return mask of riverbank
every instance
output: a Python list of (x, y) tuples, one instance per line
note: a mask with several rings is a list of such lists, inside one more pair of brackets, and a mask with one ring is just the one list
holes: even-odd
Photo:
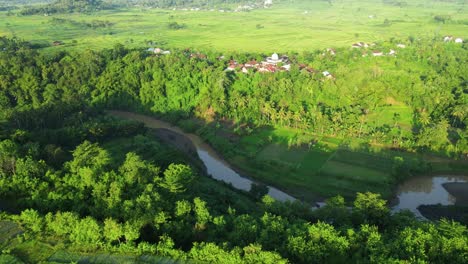
[(456, 199), (455, 205), (464, 206), (468, 206), (468, 182), (456, 182), (452, 183), (444, 183), (443, 186), (447, 191), (449, 193)]
[(463, 206), (451, 205), (447, 206), (441, 205), (422, 205), (418, 207), (418, 209), (423, 217), (429, 220), (434, 221), (438, 221), (442, 219), (447, 219), (456, 221), (468, 226), (468, 206)]
[(197, 150), (195, 146), (190, 139), (180, 134), (164, 128), (154, 129), (149, 129), (150, 135), (154, 136), (166, 143), (171, 145), (186, 155), (187, 159), (189, 159), (194, 166), (201, 170), (205, 173), (207, 173), (207, 169), (205, 165), (199, 158), (197, 154)]
[[(187, 146), (186, 138), (192, 142), (196, 149), (199, 157), (205, 165), (207, 170), (207, 174), (211, 175), (213, 178), (230, 184), (235, 188), (244, 191), (249, 192), (251, 188), (252, 184), (258, 184), (258, 182), (242, 176), (235, 171), (225, 160), (221, 158), (215, 150), (196, 135), (188, 133), (186, 133), (179, 128), (168, 123), (148, 116), (128, 112), (111, 110), (113, 111), (107, 111), (107, 113), (119, 118), (130, 119), (141, 122), (151, 129), (156, 129), (161, 131), (162, 128), (181, 135), (183, 137), (177, 137), (170, 133), (166, 133), (164, 136), (168, 142), (174, 142), (177, 138), (181, 140), (178, 144), (181, 150), (192, 151), (189, 147), (187, 150)], [(296, 198), (272, 186), (267, 186), (269, 195), (279, 201), (295, 201)]]

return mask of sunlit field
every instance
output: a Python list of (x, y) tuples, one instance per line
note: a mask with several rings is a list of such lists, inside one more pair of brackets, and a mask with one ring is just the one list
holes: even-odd
[[(248, 12), (221, 12), (217, 9), (194, 11), (135, 8), (128, 10), (103, 11), (88, 15), (83, 14), (16, 16), (14, 11), (8, 15), (6, 11), (0, 13), (0, 35), (13, 36), (37, 43), (49, 45), (54, 41), (63, 41), (65, 45), (51, 48), (95, 49), (110, 48), (116, 43), (121, 43), (131, 47), (146, 47), (151, 40), (157, 45), (169, 48), (193, 48), (223, 51), (260, 52), (279, 52), (313, 50), (318, 48), (350, 46), (355, 41), (376, 42), (393, 38), (404, 39), (411, 37), (449, 35), (465, 37), (467, 33), (468, 13), (467, 8), (463, 1), (425, 3), (426, 1), (409, 1), (407, 6), (401, 7), (385, 4), (381, 1), (346, 1), (332, 1), (332, 5), (324, 1), (292, 1), (294, 7), (287, 3), (274, 4), (270, 9), (258, 9)], [(91, 22), (95, 20), (110, 21), (112, 26), (94, 29), (81, 22)], [(450, 20), (443, 22), (435, 21), (434, 16), (449, 16)], [(173, 22), (183, 25), (181, 29), (169, 29), (168, 25)], [(63, 23), (53, 23), (54, 18), (68, 19)]]

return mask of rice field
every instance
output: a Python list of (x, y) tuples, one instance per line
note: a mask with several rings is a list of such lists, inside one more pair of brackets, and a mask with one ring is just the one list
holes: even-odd
[[(325, 1), (296, 1), (278, 3), (267, 9), (258, 9), (248, 12), (224, 12), (204, 10), (194, 11), (135, 8), (122, 10), (102, 11), (92, 14), (81, 14), (18, 16), (14, 13), (0, 12), (0, 35), (13, 36), (36, 43), (48, 45), (48, 49), (96, 49), (109, 48), (118, 43), (133, 47), (149, 47), (148, 43), (153, 41), (153, 45), (168, 48), (191, 48), (220, 51), (255, 52), (264, 53), (313, 50), (328, 47), (337, 47), (348, 46), (357, 41), (376, 42), (393, 38), (405, 39), (411, 36), (453, 35), (468, 38), (468, 12), (465, 1), (454, 1), (450, 2), (417, 0), (409, 1), (407, 6), (401, 7), (385, 4), (381, 1), (358, 1), (354, 0), (332, 1), (332, 5)], [(83, 25), (94, 20), (107, 21), (113, 24), (109, 27), (93, 28)], [(451, 20), (444, 23), (434, 21), (436, 15), (450, 16)], [(177, 30), (169, 29), (168, 24), (175, 22), (185, 27)], [(51, 43), (58, 40), (64, 42), (63, 46), (51, 47)], [(66, 19), (72, 23), (53, 23), (56, 18)]]

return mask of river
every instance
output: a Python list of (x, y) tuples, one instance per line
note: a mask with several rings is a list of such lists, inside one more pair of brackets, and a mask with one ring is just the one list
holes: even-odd
[(468, 176), (438, 175), (436, 176), (423, 176), (410, 178), (398, 187), (396, 195), (398, 200), (396, 205), (393, 207), (393, 211), (399, 211), (405, 209), (412, 211), (416, 216), (423, 217), (417, 208), (421, 205), (433, 205), (437, 204), (446, 205), (453, 205), (457, 202), (455, 196), (449, 193), (443, 185), (447, 183), (461, 183), (468, 182)]
[[(235, 188), (246, 191), (250, 190), (251, 186), (254, 181), (240, 175), (206, 143), (198, 136), (190, 133), (186, 133), (179, 128), (172, 125), (166, 122), (144, 115), (121, 111), (116, 111), (106, 111), (111, 115), (127, 119), (143, 122), (147, 127), (157, 129), (163, 128), (185, 136), (190, 139), (195, 146), (199, 157), (205, 165), (208, 173), (214, 178), (231, 184)], [(277, 200), (282, 201), (293, 201), (297, 199), (284, 192), (271, 186), (267, 186), (269, 190), (268, 194)]]
[[(216, 151), (196, 135), (190, 133), (186, 133), (179, 128), (168, 123), (148, 116), (122, 111), (106, 111), (110, 114), (122, 118), (143, 122), (147, 127), (157, 129), (166, 129), (185, 136), (190, 139), (195, 146), (199, 157), (205, 165), (208, 173), (214, 178), (232, 184), (232, 186), (240, 190), (249, 191), (253, 181), (239, 174), (223, 159), (218, 155)], [(419, 177), (415, 177), (408, 180), (399, 187), (396, 194), (397, 201), (395, 206), (392, 208), (394, 212), (405, 209), (410, 210), (418, 216), (422, 217), (417, 207), (424, 204), (434, 204), (451, 205), (455, 203), (455, 197), (448, 193), (443, 186), (444, 183), (455, 182), (468, 182), (468, 176), (441, 176)], [(269, 190), (268, 194), (272, 197), (280, 201), (294, 201), (296, 199), (290, 195), (272, 186), (268, 186)]]

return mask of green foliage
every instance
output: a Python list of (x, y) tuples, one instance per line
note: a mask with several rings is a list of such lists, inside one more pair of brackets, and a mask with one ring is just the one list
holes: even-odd
[(291, 236), (288, 239), (288, 247), (291, 252), (293, 259), (301, 263), (322, 263), (327, 260), (336, 260), (344, 259), (345, 253), (348, 249), (349, 243), (346, 237), (342, 237), (330, 224), (319, 222), (309, 226), (306, 233), (301, 235)]
[(34, 233), (40, 233), (43, 229), (43, 220), (39, 215), (37, 211), (33, 209), (29, 209), (22, 211), (20, 217), (20, 221), (29, 229)]
[(167, 27), (169, 28), (167, 29), (173, 30), (177, 30), (186, 28), (186, 25), (184, 24), (180, 24), (176, 22), (173, 22), (169, 23)]
[(382, 226), (386, 224), (389, 214), (389, 210), (386, 205), (386, 201), (380, 198), (380, 195), (368, 192), (364, 193), (357, 193), (357, 197), (353, 204), (354, 206), (356, 215), (360, 218), (358, 222), (365, 223), (369, 223), (369, 224)]
[[(456, 157), (466, 152), (466, 121), (462, 109), (466, 99), (462, 89), (466, 68), (461, 62), (467, 55), (463, 47), (416, 41), (397, 57), (367, 58), (358, 52), (341, 49), (336, 57), (324, 60), (320, 53), (291, 54), (291, 59), (308, 63), (310, 67), (336, 71), (337, 80), (325, 80), (315, 74), (293, 67), (290, 72), (237, 74), (224, 72), (227, 62), (215, 59), (219, 54), (176, 51), (167, 56), (158, 56), (130, 50), (121, 45), (99, 52), (42, 54), (19, 42), (5, 40), (3, 45), (10, 50), (0, 53), (0, 85), (2, 108), (0, 128), (0, 197), (14, 198), (21, 213), (17, 216), (4, 215), (21, 224), (25, 233), (7, 246), (15, 256), (24, 256), (41, 245), (45, 250), (31, 262), (48, 261), (53, 251), (61, 248), (84, 252), (118, 252), (131, 255), (155, 254), (176, 259), (222, 263), (374, 263), (397, 262), (467, 263), (468, 242), (466, 226), (450, 221), (418, 222), (412, 214), (391, 214), (385, 200), (377, 193), (358, 193), (351, 208), (341, 196), (330, 198), (322, 209), (311, 211), (308, 205), (278, 202), (265, 194), (265, 188), (257, 187), (252, 193), (260, 202), (200, 174), (180, 153), (158, 141), (142, 125), (101, 116), (100, 107), (113, 107), (162, 115), (173, 121), (194, 120), (195, 125), (182, 121), (224, 153), (228, 153), (267, 172), (274, 170), (294, 187), (301, 190), (303, 178), (294, 178), (297, 171), (305, 173), (320, 172), (305, 179), (321, 188), (330, 178), (341, 184), (348, 195), (361, 183), (390, 186), (384, 179), (391, 172), (396, 179), (416, 170), (425, 170), (427, 164), (402, 151), (396, 156), (371, 154), (378, 147), (393, 147), (400, 150), (445, 152)], [(262, 54), (233, 54), (235, 58), (247, 60), (249, 56), (263, 58)], [(336, 152), (342, 137), (355, 138), (357, 143), (344, 140), (346, 146)], [(289, 156), (281, 156), (280, 147), (290, 148)], [(261, 160), (255, 160), (259, 149), (265, 147)], [(378, 44), (380, 49), (394, 44), (390, 42)], [(0, 239), (6, 231), (1, 225)]]
[(121, 242), (120, 241), (120, 238), (124, 236), (123, 228), (120, 224), (113, 219), (112, 218), (108, 218), (104, 221), (103, 234), (105, 239), (110, 243), (117, 241)]
[(97, 248), (102, 240), (102, 228), (96, 220), (90, 217), (87, 217), (82, 219), (78, 222), (76, 226), (74, 226), (70, 235), (70, 240), (74, 243), (78, 245), (83, 246), (87, 248), (93, 249)]
[(168, 169), (164, 171), (164, 176), (163, 180), (160, 184), (163, 188), (167, 189), (169, 192), (174, 193), (184, 192), (189, 185), (193, 178), (193, 174), (192, 170), (188, 166), (180, 164), (179, 165), (171, 164)]
[(60, 13), (83, 12), (85, 13), (97, 10), (102, 6), (102, 0), (57, 0), (50, 4), (36, 7), (37, 6), (28, 7), (22, 10), (21, 13), (23, 15), (46, 14)]
[(45, 218), (46, 220), (48, 230), (56, 235), (64, 237), (70, 235), (79, 223), (79, 217), (75, 214), (71, 212), (58, 212), (53, 215), (50, 213), (47, 214)]

